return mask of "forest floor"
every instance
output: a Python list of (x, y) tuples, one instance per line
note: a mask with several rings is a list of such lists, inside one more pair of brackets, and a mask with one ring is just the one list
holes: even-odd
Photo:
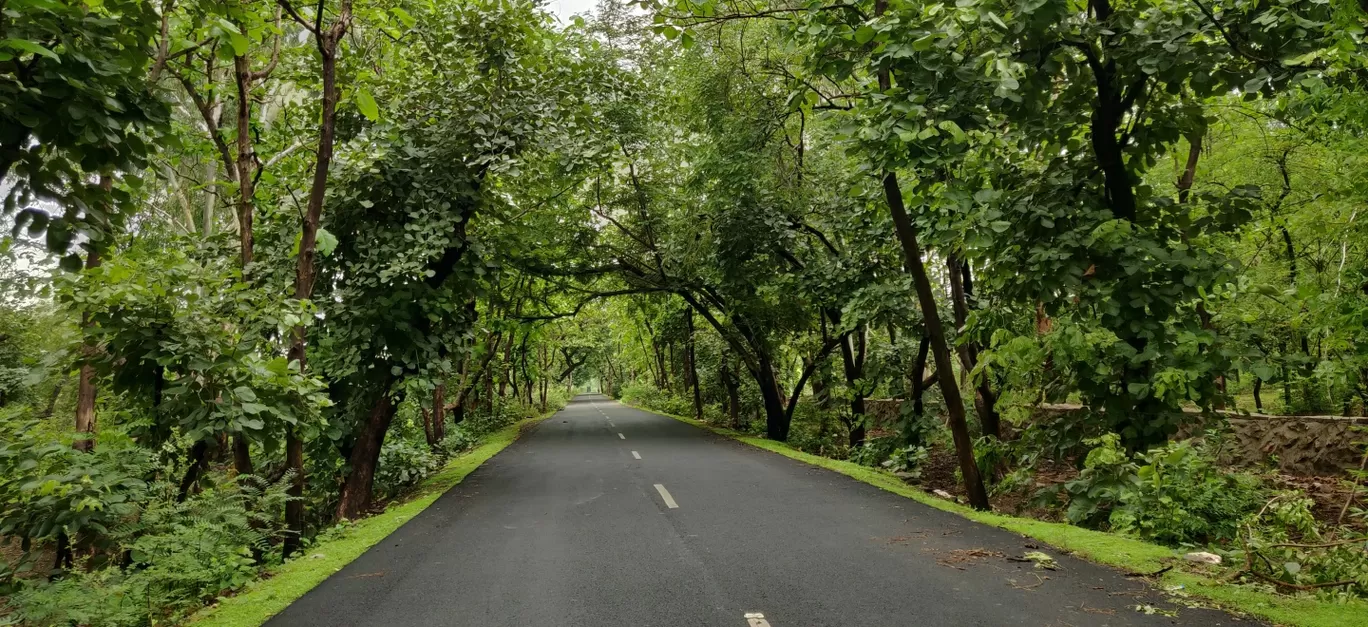
[[(1313, 513), (1320, 522), (1333, 524), (1342, 521), (1350, 527), (1362, 530), (1368, 525), (1364, 520), (1340, 516), (1353, 491), (1351, 507), (1368, 507), (1368, 491), (1359, 490), (1355, 493), (1344, 476), (1326, 475), (1296, 475), (1231, 467), (1231, 471), (1252, 471), (1264, 478), (1271, 487), (1280, 490), (1300, 490), (1314, 501)], [(1036, 467), (1032, 484), (1021, 489), (994, 494), (990, 499), (994, 511), (1046, 521), (1061, 522), (1060, 509), (1041, 506), (1032, 502), (1037, 492), (1047, 487), (1062, 484), (1078, 477), (1078, 468), (1070, 461), (1041, 460)], [(920, 476), (907, 482), (929, 492), (940, 490), (954, 495), (958, 502), (966, 502), (965, 490), (957, 478), (958, 460), (952, 447), (931, 447), (927, 460), (920, 468)]]

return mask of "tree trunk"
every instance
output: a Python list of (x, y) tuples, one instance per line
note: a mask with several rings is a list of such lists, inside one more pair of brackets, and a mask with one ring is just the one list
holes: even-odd
[(177, 502), (184, 502), (202, 474), (207, 464), (208, 442), (204, 440), (199, 440), (192, 447), (190, 454), (190, 462), (179, 486)]
[(919, 341), (918, 352), (911, 371), (910, 394), (913, 405), (913, 414), (918, 420), (924, 416), (924, 394), (927, 388), (925, 384), (925, 371), (929, 349), (929, 336), (924, 333)]
[[(960, 260), (956, 254), (950, 253), (946, 260), (952, 298), (952, 309), (958, 334), (963, 334), (967, 321), (967, 316), (969, 311), (968, 298), (972, 293), (972, 280), (968, 264)], [(1000, 439), (1000, 417), (995, 408), (996, 397), (986, 377), (975, 384), (975, 407), (981, 423), (983, 434)], [(978, 347), (975, 342), (957, 342), (957, 350), (965, 375), (969, 376), (976, 366)]]
[(703, 421), (703, 408), (700, 384), (696, 364), (694, 314), (691, 308), (686, 311), (686, 327), (688, 335), (687, 341), (686, 354), (688, 373), (693, 389), (693, 399), (695, 410), (695, 419)]
[[(859, 381), (863, 376), (865, 349), (865, 329), (863, 325), (857, 332), (843, 339), (839, 346), (842, 358), (844, 377), (852, 395), (850, 403), (851, 417), (849, 424), (849, 446), (856, 447), (863, 443), (866, 435), (865, 414), (865, 399)], [(833, 324), (839, 324), (839, 313), (831, 314)], [(852, 343), (858, 344), (858, 349), (854, 347)]]
[[(95, 448), (94, 435), (97, 431), (95, 372), (93, 364), (88, 363), (97, 355), (99, 348), (88, 341), (84, 341), (80, 349), (82, 364), (79, 369), (77, 403), (75, 415), (75, 429), (78, 434), (90, 434), (90, 437), (82, 437), (73, 442), (73, 449), (89, 452)], [(87, 271), (100, 267), (102, 260), (100, 250), (92, 245), (88, 252), (85, 267)], [(107, 193), (112, 190), (113, 180), (110, 175), (100, 174), (99, 186)], [(82, 329), (90, 329), (94, 323), (86, 313), (82, 320)]]
[[(915, 227), (906, 212), (895, 172), (887, 171), (883, 178), (883, 186), (898, 238), (904, 251), (906, 269), (912, 276), (921, 307), (930, 345), (941, 387), (941, 392), (946, 402), (949, 424), (955, 444), (961, 472), (970, 506), (980, 510), (989, 510), (990, 506), (974, 456), (972, 438), (968, 430), (963, 401), (954, 377), (953, 359), (939, 315), (931, 284), (922, 260), (922, 254)], [(888, 83), (886, 73), (881, 78), (881, 83)]]
[(239, 434), (233, 437), (233, 443), (232, 447), (234, 460), (234, 469), (238, 475), (250, 475), (254, 473), (254, 468), (250, 454), (250, 443), (243, 434)]
[(433, 407), (433, 417), (435, 444), (440, 444), (445, 438), (446, 432), (445, 428), (446, 416), (445, 393), (445, 384), (438, 384), (434, 390)]
[(731, 428), (739, 430), (744, 426), (741, 424), (739, 391), (740, 381), (725, 358), (720, 371), (723, 385), (726, 390), (727, 398), (727, 412)]
[(238, 183), (237, 216), (239, 228), (240, 260), (244, 277), (253, 259), (254, 244), (253, 239), (254, 200), (253, 149), (251, 141), (250, 122), (252, 77), (249, 56), (234, 56), (235, 80), (238, 92), (237, 104), (236, 177)]
[(756, 381), (760, 388), (766, 420), (766, 438), (777, 441), (786, 441), (789, 433), (790, 422), (781, 393), (780, 393), (770, 357), (767, 353), (759, 352), (758, 359), (758, 372), (756, 372)]
[[(296, 269), (295, 299), (308, 301), (312, 298), (316, 274), (315, 261), (317, 234), (319, 229), (331, 163), (334, 151), (336, 113), (338, 98), (336, 71), (338, 46), (351, 20), (351, 1), (343, 0), (337, 19), (324, 31), (315, 26), (314, 36), (321, 62), (322, 94), (319, 137), (309, 198), (302, 223)], [(286, 504), (286, 533), (282, 546), (283, 554), (288, 558), (298, 547), (304, 531), (304, 503), (305, 471), (303, 463), (303, 443), (293, 426), (286, 428), (286, 468), (294, 475), (288, 493), (293, 499)], [(297, 363), (301, 372), (306, 372), (306, 329), (301, 325), (294, 328), (288, 354), (289, 360)]]
[(384, 438), (395, 414), (396, 405), (389, 392), (389, 382), (387, 378), (385, 384), (380, 387), (377, 400), (373, 404), (352, 448), (349, 458), (350, 469), (344, 482), (336, 512), (336, 519), (355, 519), (371, 508), (374, 476)]
[(1257, 413), (1263, 413), (1263, 403), (1261, 395), (1263, 380), (1256, 375), (1253, 384), (1253, 394)]

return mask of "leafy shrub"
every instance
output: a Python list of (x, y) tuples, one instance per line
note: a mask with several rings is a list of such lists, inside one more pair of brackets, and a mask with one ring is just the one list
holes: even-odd
[(270, 540), (283, 534), (273, 514), (283, 508), (290, 477), (266, 487), (254, 478), (240, 476), (238, 485), (229, 484), (225, 491), (209, 491), (176, 503), (176, 486), (163, 482), (149, 487), (149, 500), (109, 534), (114, 543), (107, 555), (117, 559), (91, 571), (73, 570), (54, 580), (31, 578), (16, 580), (10, 602), (14, 619), (30, 624), (73, 624), (121, 627), (173, 622), (225, 591), (238, 588), (256, 576), (258, 568), (252, 554), (265, 550)]
[(1097, 446), (1088, 455), (1079, 477), (1062, 485), (1070, 500), (1065, 516), (1075, 524), (1099, 527), (1105, 522), (1111, 529), (1169, 545), (1215, 542), (1234, 539), (1240, 521), (1257, 506), (1262, 493), (1257, 480), (1247, 474), (1227, 472), (1217, 466), (1213, 454), (1202, 440), (1179, 441), (1131, 456), (1121, 447), (1119, 435), (1109, 434), (1089, 442)]
[(119, 449), (104, 446), (86, 454), (60, 442), (42, 443), (30, 435), (35, 425), (27, 425), (7, 435), (0, 447), (0, 536), (19, 540), (26, 553), (39, 545), (66, 537), (75, 548), (85, 548), (108, 537), (112, 528), (138, 511), (137, 503), (148, 496), (149, 487), (144, 477), (149, 476), (155, 467), (152, 453), (143, 449)]
[(398, 438), (387, 438), (382, 446), (378, 464), (375, 471), (374, 484), (374, 492), (387, 498), (391, 498), (441, 468), (447, 456), (434, 452), (424, 441)]
[(893, 472), (909, 473), (914, 478), (920, 478), (921, 468), (929, 458), (929, 452), (924, 446), (912, 444), (903, 447), (897, 448), (880, 465)]
[(650, 385), (636, 383), (626, 386), (622, 390), (622, 397), (623, 402), (663, 413), (684, 416), (694, 416), (693, 400), (675, 396)]
[(865, 466), (876, 467), (881, 466), (883, 462), (889, 459), (898, 448), (899, 443), (897, 436), (886, 436), (882, 437), (868, 438), (861, 446), (853, 448), (849, 457), (849, 461)]
[[(1242, 574), (1289, 589), (1313, 589), (1332, 596), (1368, 596), (1368, 536), (1348, 527), (1326, 531), (1312, 515), (1313, 500), (1298, 492), (1282, 492), (1272, 497), (1266, 505), (1242, 522), (1247, 532), (1242, 548), (1232, 553), (1233, 560), (1246, 563)], [(1368, 517), (1368, 512), (1356, 511), (1355, 516)]]

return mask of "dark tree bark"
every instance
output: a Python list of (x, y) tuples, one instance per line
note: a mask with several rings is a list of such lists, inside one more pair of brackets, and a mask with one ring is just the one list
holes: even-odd
[(69, 374), (58, 380), (55, 384), (43, 411), (39, 415), (40, 418), (45, 419), (50, 418), (55, 411), (56, 405), (67, 382)]
[(694, 314), (692, 309), (688, 309), (685, 316), (687, 333), (688, 333), (686, 355), (689, 378), (692, 384), (693, 398), (696, 420), (703, 420), (703, 408), (700, 385), (696, 364)]
[(198, 482), (208, 462), (208, 441), (200, 440), (193, 445), (189, 455), (189, 465), (179, 485), (177, 501), (182, 502), (187, 498), (193, 488)]
[(914, 416), (919, 419), (925, 415), (924, 404), (924, 394), (927, 388), (925, 384), (925, 371), (929, 349), (929, 336), (924, 333), (919, 342), (917, 355), (912, 368), (910, 380), (911, 388), (910, 394), (913, 405)]
[[(352, 17), (352, 0), (342, 0), (335, 20), (325, 28), (322, 24), (323, 0), (316, 7), (318, 20), (313, 24), (302, 18), (286, 0), (278, 0), (279, 4), (299, 23), (312, 33), (321, 62), (322, 95), (319, 134), (310, 192), (302, 225), (296, 269), (295, 298), (306, 301), (312, 298), (316, 273), (315, 261), (317, 234), (319, 229), (331, 163), (334, 152), (338, 95), (336, 73), (339, 44), (349, 27)], [(305, 472), (303, 462), (303, 443), (293, 427), (286, 427), (286, 467), (294, 475), (288, 493), (293, 499), (286, 504), (286, 524), (288, 532), (282, 544), (282, 551), (287, 557), (297, 550), (304, 531), (304, 502)], [(306, 370), (306, 328), (298, 326), (293, 330), (288, 359), (297, 363), (301, 371)]]
[[(90, 437), (81, 437), (73, 442), (73, 449), (89, 452), (95, 448), (94, 434), (97, 432), (95, 370), (90, 361), (97, 355), (99, 348), (87, 340), (81, 345), (80, 352), (82, 362), (79, 368), (77, 402), (75, 417), (75, 429), (78, 434), (89, 434)], [(87, 271), (97, 268), (102, 264), (100, 249), (92, 246), (88, 252), (85, 267)], [(100, 177), (100, 187), (107, 192), (112, 190), (113, 181), (111, 176), (103, 174)], [(87, 329), (94, 325), (88, 314), (83, 314), (82, 327)]]
[(384, 438), (395, 414), (397, 406), (395, 400), (390, 394), (390, 380), (386, 378), (383, 385), (379, 386), (377, 396), (358, 434), (349, 456), (350, 469), (343, 485), (336, 512), (336, 519), (356, 519), (370, 508), (373, 502), (373, 481)]
[[(858, 382), (864, 375), (866, 347), (866, 328), (862, 325), (855, 333), (848, 335), (840, 341), (839, 347), (842, 358), (845, 380), (852, 393), (850, 404), (851, 417), (848, 423), (848, 444), (853, 447), (861, 445), (866, 437), (865, 417), (866, 413), (864, 393)], [(839, 325), (840, 313), (833, 311), (828, 313), (833, 325)]]
[[(974, 457), (972, 437), (969, 432), (962, 399), (953, 371), (953, 359), (939, 315), (929, 277), (922, 261), (922, 254), (915, 227), (906, 212), (901, 191), (895, 173), (888, 171), (883, 176), (883, 187), (898, 238), (904, 251), (906, 269), (912, 276), (922, 313), (943, 396), (946, 402), (949, 424), (956, 447), (962, 477), (970, 506), (980, 510), (989, 510), (990, 504)], [(880, 83), (887, 83), (889, 79), (885, 72)]]
[(740, 382), (728, 361), (724, 358), (720, 372), (722, 383), (727, 393), (727, 412), (731, 428), (739, 430), (744, 426), (741, 424), (739, 390)]
[[(957, 255), (950, 253), (946, 260), (952, 299), (952, 306), (957, 332), (962, 334), (965, 328), (969, 311), (968, 299), (972, 294), (972, 280), (968, 264), (960, 260)], [(980, 420), (984, 435), (1000, 438), (1000, 417), (995, 408), (997, 397), (986, 377), (975, 384), (975, 408)], [(964, 372), (968, 376), (977, 365), (978, 346), (976, 342), (957, 342), (957, 350)]]

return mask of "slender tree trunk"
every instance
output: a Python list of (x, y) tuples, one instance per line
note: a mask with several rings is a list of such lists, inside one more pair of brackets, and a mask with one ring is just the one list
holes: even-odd
[[(839, 343), (846, 383), (851, 392), (850, 408), (851, 416), (849, 426), (848, 443), (853, 447), (861, 445), (866, 437), (865, 414), (865, 398), (859, 383), (863, 376), (863, 365), (865, 349), (864, 327), (862, 326), (857, 332), (848, 336)], [(831, 314), (833, 324), (839, 324), (839, 313)], [(858, 344), (858, 350), (852, 344)]]
[(177, 501), (184, 502), (202, 474), (208, 462), (208, 441), (199, 439), (192, 447), (189, 457), (190, 462), (179, 486)]
[(911, 371), (910, 394), (913, 405), (913, 415), (920, 420), (925, 414), (924, 403), (924, 395), (927, 388), (925, 384), (925, 372), (929, 349), (929, 336), (924, 333), (919, 341), (918, 352)]
[(445, 439), (446, 431), (445, 427), (446, 417), (445, 390), (445, 384), (438, 384), (434, 390), (433, 407), (433, 418), (434, 426), (435, 444), (439, 444)]
[(67, 382), (69, 374), (57, 380), (55, 384), (43, 411), (39, 415), (40, 418), (47, 419), (51, 417), (55, 411), (56, 405)]
[(695, 419), (703, 421), (703, 410), (700, 383), (696, 366), (694, 315), (692, 308), (686, 310), (686, 327), (688, 335), (687, 341), (686, 354), (688, 373), (693, 389), (693, 399), (695, 411)]
[[(969, 311), (968, 298), (972, 293), (972, 281), (968, 264), (960, 260), (957, 255), (950, 253), (946, 260), (952, 298), (952, 308), (958, 335), (964, 332)], [(984, 435), (1000, 438), (1000, 417), (995, 408), (996, 395), (985, 377), (975, 384), (975, 408), (980, 420)], [(969, 376), (977, 364), (978, 345), (974, 342), (957, 342), (957, 350), (965, 375)]]
[(723, 385), (726, 390), (727, 398), (727, 412), (731, 428), (739, 430), (743, 427), (741, 421), (739, 391), (740, 381), (725, 357), (720, 371)]
[[(331, 163), (334, 151), (336, 113), (338, 98), (336, 71), (338, 46), (351, 21), (351, 1), (343, 0), (336, 20), (325, 30), (320, 30), (322, 24), (314, 26), (314, 36), (321, 62), (322, 94), (319, 138), (309, 198), (302, 223), (296, 271), (295, 299), (312, 300), (316, 272), (315, 261), (317, 234), (319, 229)], [(304, 533), (304, 509), (303, 494), (306, 480), (303, 459), (303, 442), (292, 425), (286, 428), (286, 467), (294, 475), (288, 493), (293, 499), (286, 504), (286, 532), (281, 551), (288, 557), (297, 549)], [(306, 330), (302, 325), (294, 328), (287, 358), (297, 364), (301, 372), (307, 371)]]
[[(238, 182), (237, 217), (239, 228), (240, 263), (243, 279), (247, 278), (248, 270), (254, 259), (254, 172), (252, 137), (250, 130), (251, 95), (253, 76), (250, 67), (250, 58), (245, 55), (234, 57), (234, 73), (238, 94), (237, 102), (236, 177)], [(253, 474), (253, 465), (250, 454), (250, 443), (244, 432), (234, 435), (232, 448), (235, 471), (240, 475)]]
[[(95, 448), (95, 435), (97, 431), (95, 371), (94, 366), (89, 362), (97, 355), (99, 348), (88, 340), (82, 343), (80, 350), (82, 362), (79, 368), (77, 402), (75, 417), (75, 427), (78, 437), (73, 443), (73, 449), (89, 452)], [(89, 271), (99, 267), (102, 262), (100, 251), (92, 246), (87, 255), (85, 270)], [(107, 192), (111, 191), (113, 182), (109, 175), (100, 175), (100, 187)], [(88, 314), (83, 314), (82, 325), (83, 329), (89, 329), (95, 325)]]
[[(941, 392), (946, 402), (949, 424), (956, 447), (962, 478), (970, 505), (978, 510), (989, 510), (990, 505), (974, 456), (972, 438), (968, 430), (963, 401), (954, 375), (953, 358), (942, 326), (930, 281), (922, 260), (922, 254), (915, 227), (906, 212), (895, 172), (889, 171), (883, 175), (883, 186), (898, 238), (904, 251), (906, 269), (912, 275), (940, 382)], [(881, 78), (881, 84), (889, 82), (886, 73)]]
[(351, 450), (349, 461), (350, 470), (343, 485), (336, 513), (336, 519), (356, 519), (371, 507), (373, 500), (373, 481), (384, 438), (395, 414), (396, 404), (389, 392), (389, 382), (387, 378), (385, 384), (379, 387), (378, 397), (373, 404)]
[(1253, 396), (1254, 396), (1256, 412), (1263, 413), (1263, 403), (1261, 395), (1263, 380), (1256, 375), (1253, 384)]

